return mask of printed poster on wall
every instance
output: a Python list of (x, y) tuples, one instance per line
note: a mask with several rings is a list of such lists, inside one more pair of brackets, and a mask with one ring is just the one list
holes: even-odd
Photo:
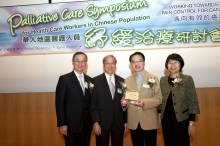
[(58, 53), (64, 53), (80, 51), (86, 52), (93, 51), (105, 51), (137, 49), (148, 49), (179, 48), (213, 46), (220, 46), (220, 2), (217, 0), (132, 0), (104, 0), (102, 1), (89, 1), (47, 4), (19, 6), (0, 7), (0, 56), (12, 55), (35, 54)]

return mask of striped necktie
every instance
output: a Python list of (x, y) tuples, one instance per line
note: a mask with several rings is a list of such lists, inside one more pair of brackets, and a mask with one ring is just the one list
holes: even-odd
[(113, 100), (115, 92), (115, 87), (112, 81), (111, 80), (111, 76), (109, 79), (109, 87), (112, 97)]
[(85, 89), (83, 85), (82, 79), (82, 75), (80, 73), (79, 78), (80, 84), (84, 95), (84, 93)]

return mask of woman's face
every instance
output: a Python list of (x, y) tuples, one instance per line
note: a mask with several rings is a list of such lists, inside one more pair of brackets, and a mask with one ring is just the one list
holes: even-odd
[(168, 63), (168, 69), (171, 74), (178, 74), (180, 71), (181, 65), (179, 61), (173, 60), (169, 60)]

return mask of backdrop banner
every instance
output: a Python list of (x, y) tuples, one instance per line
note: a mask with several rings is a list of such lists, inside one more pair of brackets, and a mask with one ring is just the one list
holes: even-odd
[(0, 7), (0, 56), (11, 55), (36, 54), (57, 53), (63, 53), (81, 51), (85, 52), (92, 51), (107, 51), (116, 50), (174, 48), (191, 47), (214, 46), (220, 46), (220, 0), (133, 0), (105, 0), (101, 1), (89, 1), (47, 4), (5, 7)]

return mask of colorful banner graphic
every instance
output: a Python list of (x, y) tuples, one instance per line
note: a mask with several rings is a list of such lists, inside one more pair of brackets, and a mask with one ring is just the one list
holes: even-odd
[(158, 0), (154, 1), (150, 0), (105, 0), (103, 1), (90, 1), (63, 3), (35, 5), (6, 7), (0, 7), (0, 55), (38, 54), (47, 53), (58, 53), (82, 51), (103, 51), (118, 50), (141, 49), (176, 48), (184, 47), (215, 46), (220, 46), (220, 2), (216, 0)]

